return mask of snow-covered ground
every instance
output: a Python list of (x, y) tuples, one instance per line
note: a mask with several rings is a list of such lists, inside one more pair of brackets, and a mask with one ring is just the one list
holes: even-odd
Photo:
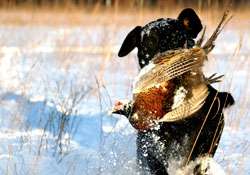
[[(114, 24), (103, 26), (42, 26), (0, 26), (0, 160), (0, 174), (41, 175), (53, 174), (57, 175), (104, 174), (136, 174), (135, 153), (135, 138), (136, 132), (123, 116), (110, 116), (109, 111), (116, 100), (121, 99), (130, 99), (131, 95), (133, 79), (138, 72), (137, 60), (135, 52), (124, 58), (118, 58), (117, 53), (120, 45), (130, 27), (120, 27)], [(250, 174), (250, 138), (249, 134), (250, 114), (250, 75), (249, 71), (250, 63), (250, 54), (249, 30), (240, 30), (230, 25), (222, 33), (218, 39), (217, 45), (204, 68), (207, 75), (214, 73), (225, 74), (223, 82), (214, 86), (218, 89), (231, 92), (235, 98), (237, 104), (225, 111), (226, 125), (215, 159), (221, 166), (227, 174), (240, 174), (245, 175)]]

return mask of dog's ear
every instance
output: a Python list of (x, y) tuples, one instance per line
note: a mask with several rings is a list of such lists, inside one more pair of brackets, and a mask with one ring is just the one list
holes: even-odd
[(140, 40), (140, 35), (142, 28), (141, 26), (138, 26), (136, 27), (131, 31), (129, 33), (126, 37), (119, 51), (118, 56), (121, 57), (125, 56), (133, 50), (137, 45)]
[(187, 31), (191, 38), (196, 38), (198, 34), (202, 29), (202, 26), (200, 18), (198, 16), (194, 10), (190, 8), (185, 8), (187, 9), (182, 10), (178, 17), (178, 19), (181, 23), (186, 31)]

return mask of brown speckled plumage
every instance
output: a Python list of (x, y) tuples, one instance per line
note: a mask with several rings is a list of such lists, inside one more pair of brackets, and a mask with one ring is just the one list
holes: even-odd
[(169, 112), (173, 103), (173, 100), (174, 92), (176, 85), (172, 82), (174, 81), (169, 81), (167, 82), (162, 84), (158, 87), (152, 87), (147, 90), (134, 95), (133, 114), (130, 119), (131, 124), (137, 129), (140, 130), (150, 129), (148, 128), (153, 125), (156, 121), (163, 117), (165, 113)]

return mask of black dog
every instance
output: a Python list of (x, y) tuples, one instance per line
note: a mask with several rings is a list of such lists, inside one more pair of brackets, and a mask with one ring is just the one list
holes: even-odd
[(201, 22), (199, 18), (193, 10), (188, 8), (183, 10), (179, 15), (177, 20), (168, 18), (166, 19), (161, 18), (156, 21), (151, 22), (143, 27), (139, 26), (136, 27), (128, 34), (123, 43), (118, 54), (119, 58), (125, 56), (130, 52), (136, 47), (138, 48), (138, 52), (139, 64), (141, 68), (148, 64), (150, 60), (154, 57), (155, 54), (169, 50), (174, 49), (182, 48), (186, 46), (188, 48), (193, 47), (195, 43), (193, 39), (197, 37), (198, 33), (202, 30), (202, 26)]
[[(217, 148), (224, 125), (223, 109), (233, 104), (234, 102), (232, 95), (226, 92), (219, 92), (209, 85), (208, 84), (209, 95), (201, 109), (193, 116), (180, 122), (166, 123), (161, 123), (157, 129), (153, 129), (141, 132), (138, 132), (137, 141), (137, 157), (138, 163), (142, 169), (142, 172), (148, 171), (152, 174), (157, 174), (161, 175), (168, 174), (167, 170), (170, 160), (179, 158), (186, 161), (193, 160), (203, 154), (209, 154), (213, 156)], [(166, 19), (159, 19), (148, 24), (143, 27), (138, 26), (131, 31), (127, 36), (124, 41), (119, 52), (119, 56), (125, 56), (136, 47), (138, 48), (138, 52), (139, 64), (141, 68), (148, 64), (151, 59), (158, 53), (172, 49), (176, 49), (185, 47), (189, 48), (194, 46), (194, 40), (202, 28), (200, 19), (192, 9), (188, 8), (183, 10), (179, 15), (177, 20), (168, 18)], [(132, 107), (131, 105), (125, 105), (123, 109), (115, 113), (118, 113), (129, 117)]]

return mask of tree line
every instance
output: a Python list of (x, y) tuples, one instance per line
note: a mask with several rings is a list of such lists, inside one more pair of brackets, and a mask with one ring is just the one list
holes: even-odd
[(99, 4), (105, 7), (106, 5), (107, 7), (114, 6), (120, 6), (124, 7), (133, 5), (134, 6), (138, 6), (143, 7), (147, 6), (151, 7), (156, 6), (160, 6), (168, 4), (176, 5), (177, 4), (188, 5), (193, 4), (191, 5), (197, 6), (201, 5), (207, 7), (211, 6), (215, 4), (218, 6), (224, 6), (225, 4), (229, 4), (235, 7), (242, 5), (248, 5), (250, 4), (249, 0), (195, 0), (197, 1), (189, 0), (0, 0), (0, 6), (3, 7), (12, 7), (25, 5), (38, 6), (65, 6), (69, 5), (80, 6), (95, 6), (93, 5)]

